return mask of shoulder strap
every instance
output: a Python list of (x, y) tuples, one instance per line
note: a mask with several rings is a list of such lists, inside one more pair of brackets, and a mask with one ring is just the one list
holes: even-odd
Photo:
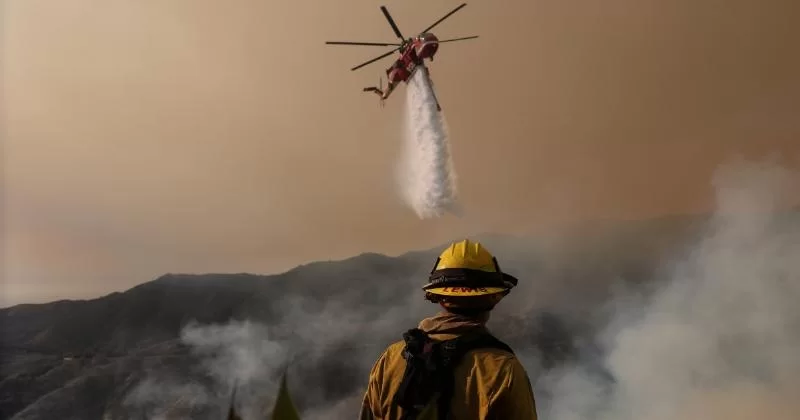
[(394, 403), (403, 408), (403, 420), (411, 420), (438, 394), (438, 409), (439, 419), (447, 419), (450, 403), (454, 387), (453, 371), (465, 354), (472, 350), (480, 348), (498, 348), (514, 354), (510, 347), (486, 331), (465, 335), (449, 340), (438, 342), (433, 340), (422, 330), (415, 328), (407, 331), (402, 335), (406, 344), (402, 354), (407, 363), (403, 378), (397, 393), (394, 397)]
[(442, 342), (441, 359), (446, 371), (447, 375), (443, 380), (441, 391), (438, 401), (438, 412), (440, 420), (444, 420), (449, 419), (449, 415), (450, 403), (455, 389), (453, 371), (464, 356), (470, 351), (483, 348), (492, 348), (504, 350), (514, 355), (514, 353), (510, 346), (495, 337), (487, 331), (482, 331), (466, 335)]
[(393, 399), (394, 403), (403, 408), (403, 420), (415, 419), (418, 412), (422, 410), (433, 396), (438, 386), (437, 376), (438, 372), (435, 352), (437, 345), (425, 332), (417, 328), (406, 331), (403, 335), (405, 345), (402, 355), (406, 361), (406, 365), (402, 381)]

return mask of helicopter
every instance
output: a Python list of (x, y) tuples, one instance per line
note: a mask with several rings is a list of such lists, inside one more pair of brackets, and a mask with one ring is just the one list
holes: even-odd
[[(392, 50), (351, 68), (354, 71), (398, 52), (398, 56), (394, 63), (385, 70), (389, 84), (384, 91), (382, 84), (382, 77), (379, 86), (364, 87), (363, 91), (376, 93), (380, 97), (381, 105), (401, 82), (408, 82), (418, 69), (423, 68), (430, 83), (430, 74), (423, 60), (433, 61), (441, 43), (458, 41), (478, 38), (478, 35), (447, 39), (440, 39), (430, 31), (436, 26), (468, 4), (463, 3), (454, 9), (416, 35), (408, 38), (404, 37), (385, 5), (379, 7), (400, 41), (396, 43), (341, 41), (327, 41), (326, 44), (335, 45), (384, 46), (395, 46)], [(439, 103), (434, 94), (437, 110), (442, 111)]]

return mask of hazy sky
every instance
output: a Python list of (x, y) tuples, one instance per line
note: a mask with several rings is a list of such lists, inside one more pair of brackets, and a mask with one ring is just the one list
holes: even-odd
[(480, 34), (480, 39), (442, 45), (430, 69), (448, 123), (465, 217), (422, 221), (398, 199), (393, 177), (400, 137), (403, 85), (381, 110), (374, 95), (360, 92), (362, 87), (375, 84), (391, 62), (388, 58), (352, 73), (349, 68), (387, 50), (382, 47), (326, 46), (324, 40), (395, 41), (378, 7), (386, 3), (403, 32), (413, 35), (459, 4), (455, 1), (347, 1), (85, 0), (4, 0), (3, 5), (3, 56), (5, 261), (2, 304), (94, 296), (129, 287), (168, 272), (276, 272), (308, 260), (342, 258), (367, 250), (393, 254), (436, 244), (459, 235), (485, 231), (517, 233), (565, 221), (593, 218), (625, 219), (706, 209), (710, 202), (710, 176), (717, 165), (738, 155), (757, 158), (771, 155), (787, 164), (800, 166), (800, 5), (795, 1), (534, 1), (528, 0), (474, 1), (434, 30), (441, 38)]

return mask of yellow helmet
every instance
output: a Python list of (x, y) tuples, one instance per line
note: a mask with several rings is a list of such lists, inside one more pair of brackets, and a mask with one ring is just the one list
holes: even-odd
[[(441, 253), (436, 262), (430, 276), (429, 281), (423, 288), (426, 292), (426, 299), (436, 302), (465, 302), (464, 298), (482, 298), (479, 300), (492, 302), (491, 306), (509, 293), (511, 288), (516, 287), (518, 280), (514, 277), (501, 271), (497, 260), (482, 244), (465, 239), (452, 244)], [(479, 299), (469, 299), (469, 301), (476, 301)], [(464, 303), (465, 305), (472, 306), (472, 304)]]

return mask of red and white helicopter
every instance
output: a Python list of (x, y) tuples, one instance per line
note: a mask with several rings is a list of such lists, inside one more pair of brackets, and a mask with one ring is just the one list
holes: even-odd
[[(396, 43), (363, 42), (341, 41), (327, 41), (326, 44), (345, 45), (390, 46), (397, 47), (381, 55), (352, 68), (353, 71), (386, 57), (397, 51), (399, 55), (395, 62), (386, 70), (388, 81), (387, 89), (383, 90), (381, 81), (378, 87), (365, 87), (363, 91), (378, 93), (382, 104), (401, 81), (407, 83), (419, 67), (425, 68), (426, 76), (428, 73), (424, 63), (425, 58), (432, 61), (441, 43), (478, 38), (478, 36), (471, 36), (441, 40), (436, 37), (430, 30), (467, 4), (463, 3), (423, 30), (416, 36), (405, 39), (385, 6), (379, 7), (391, 26), (394, 32), (401, 42)], [(437, 108), (441, 110), (437, 99)]]

